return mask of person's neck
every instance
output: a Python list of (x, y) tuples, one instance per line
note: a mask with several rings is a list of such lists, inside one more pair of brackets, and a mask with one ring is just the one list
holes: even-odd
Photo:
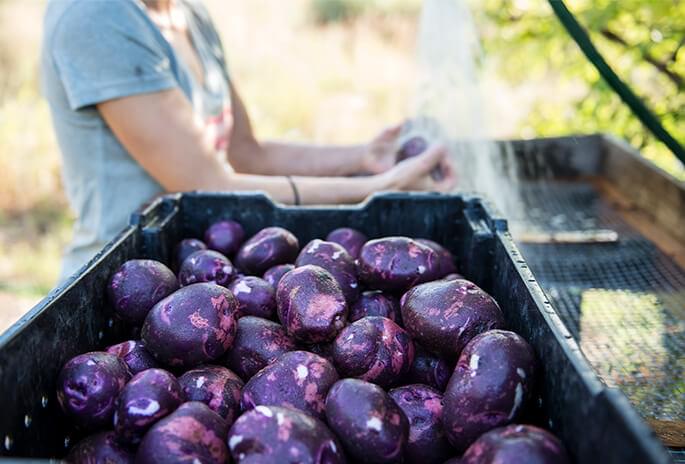
[(142, 0), (146, 7), (150, 10), (157, 12), (169, 12), (172, 8), (174, 0)]

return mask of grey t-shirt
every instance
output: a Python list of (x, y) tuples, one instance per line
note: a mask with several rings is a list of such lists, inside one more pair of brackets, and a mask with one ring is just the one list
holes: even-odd
[(41, 62), (44, 94), (48, 100), (63, 160), (63, 175), (67, 196), (77, 215), (73, 240), (64, 255), (62, 278), (66, 277), (83, 265), (108, 241), (125, 227), (132, 212), (164, 190), (128, 153), (99, 114), (95, 105), (103, 101), (178, 87), (192, 103), (196, 119), (204, 124), (205, 134), (218, 152), (227, 149), (232, 120), (228, 79), (221, 42), (205, 8), (197, 0), (182, 0), (180, 4), (187, 19), (191, 41), (201, 60), (204, 72), (204, 83), (199, 83), (150, 18), (140, 0), (50, 0), (46, 11)]

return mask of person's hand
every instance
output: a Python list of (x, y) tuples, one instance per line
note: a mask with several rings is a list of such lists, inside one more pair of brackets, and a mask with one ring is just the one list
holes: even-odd
[[(451, 164), (447, 160), (448, 151), (444, 145), (437, 144), (431, 146), (420, 155), (402, 161), (386, 172), (377, 176), (381, 179), (381, 190), (426, 191), (448, 192), (452, 190), (456, 184), (456, 176)], [(437, 181), (430, 177), (430, 173), (435, 167), (439, 167), (443, 175), (442, 179)]]
[(399, 124), (394, 126), (386, 128), (375, 137), (371, 141), (367, 146), (362, 162), (361, 171), (366, 174), (379, 174), (387, 171), (395, 165), (397, 153), (397, 141), (403, 125)]

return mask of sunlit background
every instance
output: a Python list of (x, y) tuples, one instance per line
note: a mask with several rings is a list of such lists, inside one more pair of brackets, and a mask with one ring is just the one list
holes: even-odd
[[(206, 0), (227, 49), (231, 76), (242, 94), (259, 137), (324, 142), (357, 142), (366, 140), (386, 124), (400, 121), (408, 115), (415, 77), (415, 41), (421, 0)], [(49, 291), (58, 275), (61, 249), (69, 238), (73, 217), (65, 202), (60, 180), (60, 160), (46, 104), (40, 96), (38, 60), (44, 0), (0, 0), (0, 327), (14, 319)], [(472, 6), (487, 58), (482, 64), (482, 80), (489, 110), (493, 138), (523, 138), (604, 131), (624, 137), (658, 165), (685, 181), (685, 172), (661, 145), (653, 140), (604, 83), (563, 30), (545, 0), (473, 0)], [(685, 141), (685, 55), (680, 40), (685, 10), (679, 3), (665, 0), (576, 0), (568, 3), (616, 70), (643, 96), (675, 137)]]

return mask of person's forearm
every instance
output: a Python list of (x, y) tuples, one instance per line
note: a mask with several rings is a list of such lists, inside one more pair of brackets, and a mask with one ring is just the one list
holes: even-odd
[(331, 146), (324, 146), (275, 142), (266, 142), (259, 144), (255, 144), (249, 148), (241, 147), (242, 149), (231, 153), (229, 157), (232, 166), (239, 172), (264, 175), (331, 176), (329, 177), (355, 175), (364, 171), (363, 161), (367, 151), (367, 145)]

